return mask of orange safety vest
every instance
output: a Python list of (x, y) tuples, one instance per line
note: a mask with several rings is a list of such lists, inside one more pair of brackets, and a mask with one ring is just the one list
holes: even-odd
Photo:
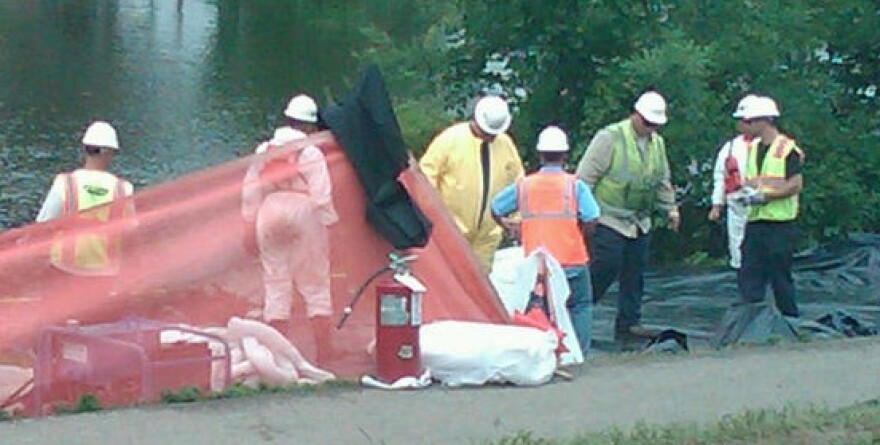
[(62, 230), (57, 233), (52, 252), (52, 263), (61, 270), (80, 275), (103, 276), (115, 275), (119, 272), (121, 248), (121, 221), (125, 216), (125, 182), (117, 178), (110, 196), (91, 203), (81, 197), (81, 187), (73, 174), (64, 174), (63, 178), (66, 186), (66, 195), (61, 215), (68, 218)]
[(542, 245), (564, 266), (571, 265), (582, 265), (589, 262), (589, 255), (578, 222), (578, 203), (576, 193), (576, 176), (560, 171), (540, 171), (517, 181), (518, 207), (522, 217), (521, 236), (524, 249), (527, 255)]

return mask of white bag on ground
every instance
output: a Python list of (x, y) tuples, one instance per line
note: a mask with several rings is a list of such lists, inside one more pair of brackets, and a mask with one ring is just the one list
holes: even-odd
[(525, 258), (522, 247), (518, 246), (498, 250), (495, 255), (490, 279), (510, 316), (516, 311), (524, 312), (537, 279), (541, 254), (545, 255), (548, 274), (547, 280), (548, 294), (553, 302), (554, 313), (557, 325), (565, 334), (562, 342), (569, 351), (561, 355), (560, 360), (561, 365), (573, 365), (583, 363), (584, 359), (566, 304), (570, 292), (565, 272), (555, 258), (543, 248), (538, 248)]
[(420, 333), (420, 344), (423, 363), (435, 379), (448, 386), (481, 385), (488, 383), (511, 383), (517, 385), (540, 385), (550, 381), (556, 368), (556, 356), (557, 338), (554, 333), (529, 327), (457, 321), (439, 321), (422, 326)]

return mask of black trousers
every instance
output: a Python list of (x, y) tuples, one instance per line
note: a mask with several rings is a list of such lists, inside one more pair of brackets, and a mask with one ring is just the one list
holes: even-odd
[(780, 222), (759, 221), (747, 223), (742, 248), (742, 262), (738, 277), (738, 284), (741, 296), (746, 303), (764, 302), (768, 285), (773, 289), (776, 306), (784, 316), (799, 317), (799, 312), (796, 302), (796, 293), (791, 271), (797, 233), (794, 221)]
[(590, 270), (594, 303), (599, 301), (614, 282), (619, 280), (618, 311), (615, 323), (616, 332), (624, 332), (640, 322), (642, 300), (644, 292), (644, 274), (648, 261), (648, 250), (650, 235), (646, 233), (640, 235), (636, 238), (627, 238), (616, 231), (603, 225), (598, 225), (589, 238), (589, 246), (591, 254)]

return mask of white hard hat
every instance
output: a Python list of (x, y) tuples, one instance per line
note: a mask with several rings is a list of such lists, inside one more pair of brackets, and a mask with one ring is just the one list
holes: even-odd
[(307, 138), (306, 134), (300, 131), (294, 129), (288, 126), (284, 126), (275, 130), (273, 137), (269, 142), (270, 145), (279, 147), (295, 140)]
[(640, 96), (634, 105), (634, 109), (649, 123), (657, 125), (664, 125), (667, 121), (666, 109), (667, 107), (665, 99), (658, 93), (654, 91), (648, 91)]
[(488, 96), (480, 99), (476, 104), (474, 112), (474, 119), (478, 127), (484, 132), (491, 135), (498, 135), (505, 132), (509, 128), (512, 118), (507, 102), (503, 99), (497, 96)]
[(109, 148), (119, 150), (119, 144), (116, 130), (108, 123), (103, 121), (94, 121), (87, 129), (84, 134), (82, 141), (83, 145), (98, 147)]
[(564, 131), (557, 127), (553, 126), (550, 126), (541, 131), (538, 138), (537, 147), (537, 151), (546, 153), (553, 152), (567, 152), (569, 149), (568, 138)]
[(763, 96), (755, 98), (746, 109), (741, 117), (744, 119), (752, 119), (766, 117), (779, 117), (780, 113), (777, 104), (773, 99)]
[(310, 97), (302, 94), (294, 97), (290, 100), (284, 112), (285, 116), (294, 119), (305, 122), (314, 123), (318, 123), (318, 110), (316, 102)]
[(758, 95), (750, 94), (743, 97), (738, 103), (736, 109), (732, 115), (735, 118), (743, 118), (744, 115), (758, 97)]

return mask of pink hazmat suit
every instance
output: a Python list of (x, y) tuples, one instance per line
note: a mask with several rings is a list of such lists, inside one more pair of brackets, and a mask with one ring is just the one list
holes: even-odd
[(287, 127), (277, 130), (273, 139), (257, 148), (258, 156), (247, 172), (243, 188), (242, 212), (244, 219), (255, 223), (256, 243), (263, 269), (263, 281), (265, 292), (261, 317), (268, 322), (290, 320), (294, 286), (304, 300), (309, 319), (332, 316), (328, 227), (338, 220), (332, 199), (332, 185), (323, 152), (311, 144), (295, 151), (283, 153), (277, 148), (295, 140), (306, 138), (305, 134)]

